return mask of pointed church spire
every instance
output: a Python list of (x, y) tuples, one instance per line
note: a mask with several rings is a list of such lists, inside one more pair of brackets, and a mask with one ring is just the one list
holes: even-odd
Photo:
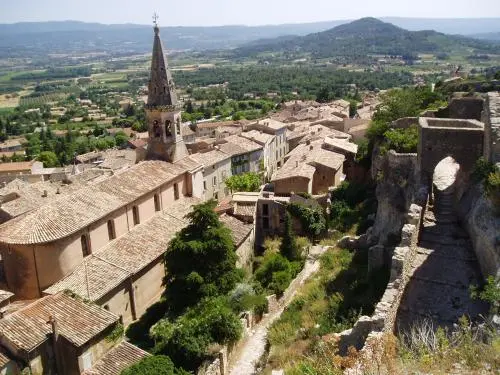
[(158, 17), (155, 13), (154, 18), (154, 41), (150, 77), (148, 88), (148, 100), (147, 105), (152, 107), (169, 106), (177, 106), (177, 99), (175, 91), (175, 87), (168, 66), (166, 58), (163, 52), (163, 48), (159, 33), (159, 29), (157, 21)]

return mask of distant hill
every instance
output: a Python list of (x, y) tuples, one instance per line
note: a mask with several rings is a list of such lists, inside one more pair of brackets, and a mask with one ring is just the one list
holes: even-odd
[[(0, 24), (0, 57), (34, 57), (55, 54), (99, 52), (116, 55), (149, 52), (151, 48), (151, 25), (125, 24), (110, 25), (72, 21), (59, 21), (57, 22), (28, 22), (9, 24)], [(162, 36), (167, 48), (171, 50), (207, 50), (236, 48), (250, 43), (259, 44), (261, 39), (281, 38), (281, 41), (291, 40), (296, 36), (304, 36), (325, 31), (350, 22), (346, 20), (335, 20), (325, 22), (256, 26), (249, 27), (240, 25), (209, 27), (162, 27)], [(423, 19), (401, 18), (385, 18), (382, 20), (390, 20), (394, 25), (412, 30), (434, 29), (441, 32), (452, 33), (473, 34), (491, 32), (500, 32), (500, 19)]]
[(470, 36), (477, 39), (492, 41), (500, 42), (500, 32), (493, 32), (491, 33), (486, 33), (474, 34)]
[(363, 18), (322, 32), (301, 36), (273, 39), (269, 39), (253, 42), (236, 50), (237, 56), (250, 56), (265, 52), (275, 52), (307, 53), (317, 58), (321, 58), (337, 56), (361, 56), (369, 54), (396, 55), (413, 55), (417, 53), (446, 53), (458, 51), (469, 53), (471, 49), (478, 53), (495, 52), (500, 52), (500, 47), (486, 42), (461, 36), (452, 36), (430, 30), (424, 31), (409, 31), (389, 23), (383, 22), (374, 18)]

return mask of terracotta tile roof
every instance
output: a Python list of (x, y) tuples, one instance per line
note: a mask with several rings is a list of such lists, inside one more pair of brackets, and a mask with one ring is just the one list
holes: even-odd
[(31, 169), (33, 164), (32, 160), (28, 162), (14, 162), (0, 163), (0, 172), (8, 172), (27, 171), (31, 171)]
[(223, 121), (221, 122), (212, 122), (198, 123), (196, 126), (201, 129), (205, 128), (206, 129), (214, 129), (223, 126), (231, 126), (237, 124), (239, 124), (235, 121)]
[(256, 203), (247, 204), (243, 203), (237, 203), (235, 206), (234, 214), (239, 216), (250, 217), (248, 218), (253, 218), (255, 211)]
[(167, 182), (184, 173), (198, 164), (187, 158), (175, 164), (159, 161), (149, 161), (140, 163), (95, 184), (54, 200), (47, 204), (11, 220), (0, 226), (0, 242), (15, 244), (29, 244), (50, 242), (70, 235), (121, 207), (134, 201), (140, 197)]
[(82, 375), (120, 375), (122, 371), (146, 357), (150, 355), (150, 354), (139, 348), (125, 341), (123, 341), (107, 353), (98, 361), (95, 364), (92, 368), (83, 372)]
[(327, 150), (323, 148), (323, 140), (319, 140), (308, 145), (303, 143), (299, 145), (287, 155), (288, 159), (282, 167), (273, 176), (272, 180), (275, 181), (295, 177), (299, 177), (312, 178), (315, 171), (315, 165), (319, 164), (335, 170), (338, 170), (346, 159), (343, 155)]
[(33, 350), (47, 339), (52, 330), (49, 320), (51, 316), (56, 320), (60, 334), (77, 347), (80, 347), (118, 321), (119, 317), (95, 305), (69, 296), (62, 292), (55, 295), (42, 298), (0, 320), (0, 335), (17, 349), (28, 351)]
[(113, 241), (103, 248), (90, 256), (70, 274), (43, 292), (47, 294), (53, 294), (68, 289), (83, 297), (93, 301), (97, 301), (118, 286), (127, 278), (139, 272), (158, 258), (166, 251), (168, 244), (178, 231), (188, 225), (184, 217), (191, 210), (192, 205), (200, 203), (200, 199), (192, 198), (184, 198), (171, 205), (163, 213), (156, 215), (148, 221), (136, 227), (126, 234)]
[(324, 140), (324, 142), (327, 147), (330, 146), (334, 151), (339, 150), (338, 152), (343, 153), (343, 152), (352, 154), (356, 154), (358, 149), (358, 145), (354, 143), (350, 142), (346, 140), (336, 138), (326, 137)]
[(237, 248), (246, 240), (253, 228), (253, 224), (249, 224), (242, 221), (232, 216), (224, 214), (219, 218), (231, 231), (233, 240)]
[(255, 142), (245, 138), (238, 135), (233, 135), (228, 137), (224, 138), (224, 143), (220, 143), (218, 146), (220, 150), (232, 156), (239, 155), (260, 150), (264, 147)]
[(111, 291), (133, 274), (128, 271), (99, 258), (98, 256), (93, 255), (84, 259), (83, 263), (78, 266), (74, 271), (49, 288), (43, 291), (46, 294), (55, 294), (61, 291), (70, 290), (82, 297), (93, 301), (97, 301), (110, 291)]
[(245, 138), (249, 139), (262, 145), (264, 145), (273, 141), (276, 136), (259, 131), (255, 130), (251, 130), (251, 131), (241, 133), (241, 136)]
[[(10, 218), (15, 217), (48, 203), (54, 199), (61, 197), (63, 195), (68, 194), (80, 189), (88, 183), (82, 179), (78, 179), (70, 184), (62, 184), (58, 182), (45, 181), (31, 184), (22, 180), (17, 179), (10, 182), (0, 190), (0, 201), (1, 203), (0, 210), (7, 214)], [(46, 190), (48, 196), (43, 196)]]
[(287, 124), (284, 123), (280, 121), (278, 121), (272, 118), (266, 118), (268, 119), (258, 120), (256, 124), (257, 125), (269, 128), (273, 130), (279, 130), (287, 127)]
[(206, 152), (193, 154), (189, 157), (205, 167), (208, 167), (220, 162), (231, 158), (231, 156), (227, 154), (222, 151), (215, 149)]
[(83, 163), (87, 162), (91, 160), (98, 159), (102, 158), (102, 152), (99, 152), (94, 151), (87, 153), (76, 156), (76, 160), (81, 163)]

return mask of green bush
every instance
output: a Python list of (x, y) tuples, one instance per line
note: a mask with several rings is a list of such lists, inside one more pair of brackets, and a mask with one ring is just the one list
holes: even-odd
[(143, 359), (127, 369), (122, 371), (120, 375), (186, 375), (190, 374), (182, 369), (176, 368), (169, 357), (161, 355), (155, 356), (150, 356), (143, 358)]
[(232, 310), (224, 297), (203, 299), (200, 303), (172, 322), (166, 319), (161, 320), (151, 328), (151, 335), (156, 343), (154, 353), (167, 355), (173, 360), (175, 364), (185, 369), (192, 371), (196, 370), (208, 354), (209, 346), (215, 343), (224, 345), (236, 342), (241, 336), (243, 328), (238, 317)]
[(253, 172), (248, 172), (250, 173), (246, 173), (238, 175), (234, 175), (226, 179), (225, 182), (226, 186), (233, 192), (258, 192), (260, 188), (262, 182), (261, 178), (258, 174)]
[(255, 278), (263, 287), (271, 292), (278, 294), (282, 294), (291, 281), (292, 279), (292, 270), (291, 263), (283, 256), (275, 253), (266, 255), (263, 260), (262, 263), (255, 272)]
[(326, 219), (323, 210), (320, 205), (311, 207), (300, 203), (290, 203), (287, 208), (289, 213), (300, 220), (303, 230), (309, 238), (314, 238), (318, 236), (326, 230)]
[(404, 129), (391, 129), (387, 130), (384, 134), (384, 143), (380, 146), (389, 149), (391, 149), (399, 153), (416, 153), (418, 144), (418, 129), (417, 125), (413, 125), (408, 128)]

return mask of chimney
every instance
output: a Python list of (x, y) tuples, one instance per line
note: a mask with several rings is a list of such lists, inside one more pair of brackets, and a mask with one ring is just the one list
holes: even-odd
[(56, 194), (60, 194), (60, 189), (61, 188), (57, 187)]
[(299, 164), (298, 160), (297, 162), (296, 160), (296, 168), (298, 168)]
[(43, 197), (47, 197), (48, 195), (48, 194), (47, 190), (44, 190), (42, 196)]
[(306, 145), (310, 145), (311, 142), (309, 138), (307, 141), (306, 139)]
[(313, 150), (313, 145), (310, 145), (309, 148), (311, 150)]

